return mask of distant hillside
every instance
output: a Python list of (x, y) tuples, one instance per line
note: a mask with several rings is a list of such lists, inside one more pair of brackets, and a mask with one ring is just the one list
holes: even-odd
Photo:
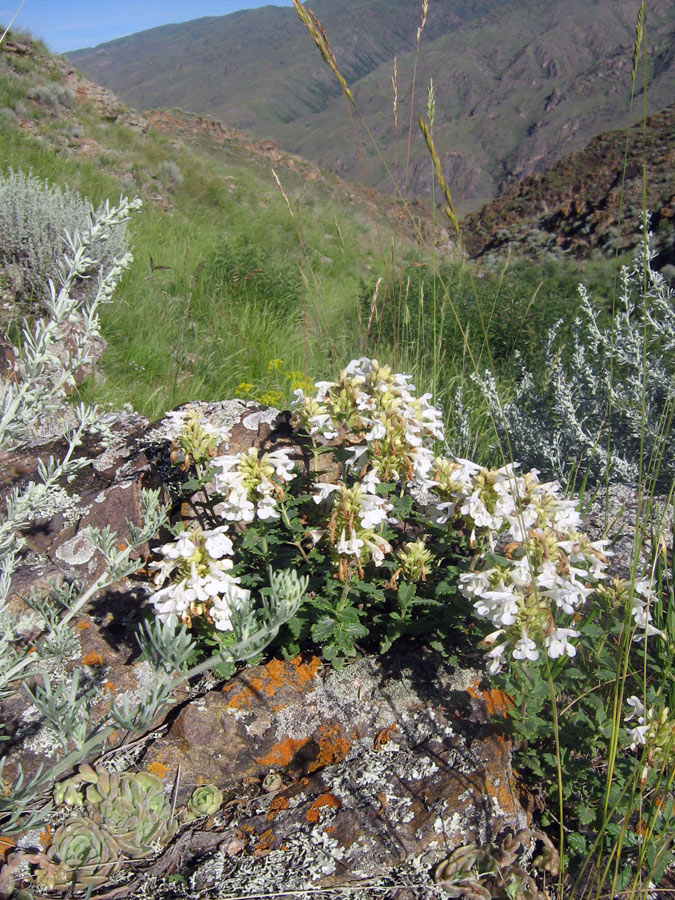
[[(421, 46), (414, 117), (425, 112), (428, 80), (433, 77), (436, 96), (435, 136), (456, 200), (466, 208), (500, 193), (512, 181), (541, 171), (600, 132), (623, 125), (627, 115), (636, 10), (636, 0), (471, 0), (431, 0)], [(157, 28), (69, 55), (78, 68), (140, 109), (170, 105), (212, 115), (259, 138), (272, 138), (283, 148), (314, 161), (350, 180), (363, 180), (362, 158), (368, 184), (391, 193), (391, 183), (367, 138), (360, 132), (357, 146), (348, 111), (337, 84), (292, 8), (266, 8)], [(326, 30), (339, 63), (386, 160), (402, 183), (419, 4), (406, 0), (315, 0), (312, 6)], [(675, 92), (675, 3), (655, 0), (649, 6), (648, 105), (651, 113), (671, 103)], [(429, 160), (415, 125), (409, 179), (411, 192), (427, 194), (431, 182)], [(394, 55), (398, 63), (398, 136), (394, 135), (391, 76)]]
[[(580, 259), (614, 252), (617, 244), (619, 208), (623, 193), (623, 209), (619, 250), (624, 251), (634, 248), (639, 242), (643, 203), (643, 162), (646, 168), (646, 195), (659, 267), (675, 264), (675, 108), (675, 103), (647, 120), (645, 132), (640, 122), (631, 129), (627, 145), (625, 130), (606, 133), (595, 138), (583, 149), (566, 156), (541, 175), (530, 176), (476, 213), (466, 217), (462, 224), (465, 247), (472, 257), (510, 250), (519, 256), (539, 256), (546, 252)], [(626, 161), (623, 185), (624, 157)]]

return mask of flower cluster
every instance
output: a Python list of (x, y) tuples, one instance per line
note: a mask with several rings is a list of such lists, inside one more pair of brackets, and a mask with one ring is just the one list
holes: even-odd
[(256, 517), (261, 520), (274, 519), (280, 517), (277, 505), (286, 496), (286, 486), (294, 477), (294, 462), (285, 448), (261, 454), (257, 448), (252, 447), (246, 452), (239, 455), (227, 455), (216, 457), (213, 461), (214, 466), (222, 470), (214, 478), (216, 490), (223, 495), (223, 501), (219, 511), (223, 518), (229, 521), (247, 523), (252, 522)]
[[(341, 604), (352, 587), (368, 579), (382, 604), (388, 591), (398, 592), (400, 579), (419, 588), (433, 576), (458, 533), (465, 534), (474, 553), (470, 569), (458, 577), (460, 591), (472, 603), (474, 614), (495, 628), (486, 638), (490, 674), (498, 672), (507, 658), (537, 661), (543, 651), (549, 658), (574, 657), (578, 623), (594, 593), (606, 591), (607, 541), (591, 541), (583, 532), (576, 501), (564, 498), (558, 482), (540, 483), (537, 470), (521, 474), (516, 463), (489, 470), (469, 460), (434, 455), (434, 442), (443, 438), (441, 411), (430, 404), (430, 394), (418, 398), (409, 378), (366, 358), (351, 361), (336, 382), (318, 382), (312, 395), (296, 390), (294, 427), (313, 438), (316, 452), (332, 452), (335, 460), (312, 477), (301, 474), (288, 448), (263, 452), (255, 448), (211, 459), (215, 489), (212, 513), (223, 522), (236, 525), (230, 538), (225, 523), (209, 531), (191, 528), (162, 548), (163, 560), (155, 564), (158, 590), (152, 599), (159, 616), (187, 621), (202, 615), (220, 631), (231, 629), (231, 611), (249, 602), (250, 594), (232, 574), (235, 553), (238, 567), (246, 562), (244, 530), (253, 523), (264, 531), (276, 526), (285, 533), (274, 538), (273, 545), (297, 548), (299, 565), (313, 566), (306, 552), (308, 536), (317, 552), (311, 559), (327, 560), (325, 593), (330, 597), (335, 578), (343, 584)], [(195, 444), (206, 460), (210, 447), (208, 431), (191, 416), (173, 444), (188, 447), (185, 458), (196, 461)], [(632, 594), (632, 613), (636, 626), (646, 635), (660, 633), (650, 623), (651, 587), (639, 581)], [(422, 527), (417, 530), (396, 511), (406, 492)], [(432, 586), (420, 603), (439, 603)], [(364, 609), (363, 602), (352, 615), (359, 617)], [(265, 560), (269, 545), (265, 536)]]
[(392, 546), (377, 530), (383, 523), (395, 521), (387, 515), (392, 510), (392, 504), (376, 493), (378, 480), (373, 471), (360, 482), (348, 487), (343, 481), (336, 484), (315, 482), (313, 498), (317, 505), (332, 500), (331, 511), (326, 531), (331, 545), (339, 558), (338, 578), (344, 582), (350, 574), (351, 562), (357, 567), (359, 577), (363, 577), (363, 563), (372, 560), (377, 567), (382, 564), (385, 554), (391, 552)]
[(302, 389), (295, 390), (295, 423), (305, 429), (311, 436), (331, 440), (339, 438), (352, 446), (352, 466), (367, 465), (381, 480), (401, 482), (427, 478), (433, 459), (431, 443), (444, 437), (441, 411), (430, 403), (430, 393), (417, 398), (409, 375), (392, 373), (390, 368), (368, 358), (350, 361), (337, 382), (317, 382), (315, 396), (307, 397)]
[(488, 544), (493, 548), (500, 533), (509, 538), (501, 554), (483, 554), (477, 568), (460, 576), (460, 588), (473, 603), (477, 615), (490, 621), (497, 629), (484, 640), (491, 645), (489, 671), (496, 674), (508, 649), (516, 660), (537, 660), (542, 647), (551, 659), (577, 654), (571, 639), (579, 637), (579, 632), (570, 627), (599, 582), (606, 577), (607, 541), (591, 541), (577, 530), (581, 520), (572, 502), (560, 498), (560, 488), (556, 483), (540, 484), (535, 471), (519, 477), (511, 466), (492, 472), (482, 470), (471, 479), (472, 493), (460, 488), (454, 508), (477, 528), (489, 529)]
[(641, 699), (636, 696), (630, 696), (626, 702), (631, 708), (630, 714), (625, 717), (624, 723), (633, 722), (637, 723), (626, 730), (631, 750), (635, 751), (642, 746), (646, 748), (645, 764), (642, 775), (643, 781), (648, 775), (650, 770), (657, 768), (664, 762), (673, 764), (673, 754), (675, 750), (675, 720), (670, 715), (668, 706), (654, 707), (646, 707)]
[[(154, 581), (160, 589), (153, 594), (152, 599), (158, 618), (165, 622), (180, 621), (189, 625), (194, 617), (204, 616), (219, 632), (232, 630), (232, 612), (249, 602), (250, 592), (242, 587), (236, 578), (231, 574), (233, 545), (227, 533), (227, 524), (211, 530), (204, 530), (196, 527), (182, 532), (174, 542), (161, 546), (162, 560), (151, 563), (150, 567), (157, 570)], [(167, 580), (171, 582), (165, 587), (161, 587)]]

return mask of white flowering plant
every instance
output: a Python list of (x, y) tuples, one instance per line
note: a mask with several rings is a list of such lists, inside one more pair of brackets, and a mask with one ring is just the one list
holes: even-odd
[[(375, 643), (383, 652), (405, 633), (423, 634), (437, 647), (471, 615), (493, 626), (485, 638), (490, 674), (496, 674), (507, 660), (536, 662), (542, 654), (554, 661), (575, 656), (580, 622), (596, 614), (590, 600), (605, 580), (609, 553), (607, 541), (591, 541), (581, 530), (581, 518), (574, 501), (564, 498), (558, 483), (540, 483), (536, 470), (521, 475), (515, 465), (488, 470), (472, 462), (435, 453), (443, 438), (442, 412), (424, 395), (418, 397), (409, 377), (367, 358), (352, 360), (336, 382), (318, 381), (313, 394), (297, 389), (292, 419), (298, 441), (266, 451), (253, 447), (237, 455), (212, 456), (200, 483), (209, 488), (198, 519), (175, 530), (175, 540), (160, 547), (161, 558), (153, 564), (157, 589), (152, 600), (159, 619), (193, 625), (212, 640), (226, 641), (234, 617), (264, 588), (268, 566), (297, 569), (309, 579), (308, 600), (283, 635), (285, 653), (296, 652), (311, 639), (336, 666)], [(654, 629), (638, 590), (632, 598), (635, 624), (651, 635)], [(185, 424), (197, 445), (204, 442), (192, 417)]]
[[(298, 389), (291, 416), (292, 435), (266, 449), (254, 447), (237, 454), (217, 455), (208, 440), (208, 426), (188, 414), (174, 441), (187, 461), (202, 447), (186, 470), (186, 490), (192, 497), (196, 516), (175, 526), (173, 539), (160, 546), (154, 567), (156, 591), (151, 601), (161, 622), (188, 625), (197, 644), (212, 653), (232, 642), (236, 623), (265, 603), (269, 567), (292, 569), (307, 579), (306, 599), (279, 633), (277, 646), (286, 656), (311, 649), (337, 668), (361, 652), (385, 652), (400, 638), (423, 642), (457, 661), (482, 638), (486, 675), (505, 690), (513, 704), (504, 726), (520, 748), (519, 767), (544, 784), (556, 785), (555, 722), (543, 712), (552, 695), (568, 708), (557, 738), (567, 777), (562, 789), (581, 830), (569, 841), (568, 854), (584, 854), (592, 825), (614, 840), (603, 804), (604, 774), (588, 764), (590, 758), (611, 753), (611, 697), (621, 648), (641, 657), (655, 673), (672, 659), (672, 628), (663, 626), (671, 607), (663, 608), (650, 575), (631, 581), (610, 580), (611, 544), (585, 535), (576, 500), (565, 497), (559, 483), (540, 481), (537, 471), (522, 472), (515, 463), (491, 469), (449, 454), (444, 444), (443, 415), (427, 395), (418, 396), (410, 379), (369, 358), (353, 359), (335, 381), (319, 381), (312, 390)], [(623, 753), (616, 746), (612, 762), (614, 783), (625, 789), (635, 769), (634, 741), (626, 731)], [(637, 687), (640, 661), (634, 661), (625, 683)], [(635, 857), (638, 845), (627, 836), (624, 847)]]

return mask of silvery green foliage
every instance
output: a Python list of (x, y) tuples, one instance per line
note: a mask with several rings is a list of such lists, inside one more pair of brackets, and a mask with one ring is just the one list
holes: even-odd
[(644, 227), (644, 244), (636, 256), (633, 268), (621, 268), (621, 291), (611, 326), (602, 326), (585, 288), (580, 285), (581, 315), (576, 322), (572, 349), (565, 359), (557, 337), (557, 326), (551, 329), (547, 338), (544, 382), (523, 369), (514, 394), (506, 403), (500, 400), (494, 375), (488, 370), (478, 381), (489, 402), (497, 428), (508, 435), (513, 457), (563, 480), (588, 475), (591, 484), (601, 479), (608, 470), (611, 481), (637, 483), (641, 471), (650, 483), (669, 484), (675, 474), (675, 446), (673, 422), (675, 399), (675, 310), (673, 294), (662, 275), (652, 269), (647, 220)]
[[(117, 281), (132, 259), (130, 254), (112, 260), (108, 268), (98, 267), (95, 256), (96, 245), (110, 238), (116, 227), (126, 222), (131, 211), (140, 207), (141, 201), (121, 198), (119, 206), (112, 207), (107, 203), (92, 217), (86, 232), (65, 233), (67, 248), (59, 264), (60, 289), (57, 294), (53, 281), (49, 282), (49, 296), (45, 303), (47, 316), (32, 323), (25, 320), (22, 331), (22, 352), (15, 364), (12, 380), (0, 380), (0, 449), (10, 449), (30, 440), (34, 435), (37, 422), (63, 408), (68, 389), (74, 386), (76, 373), (91, 360), (94, 341), (100, 337), (98, 311), (101, 304), (110, 301)], [(98, 269), (97, 287), (91, 299), (75, 288), (82, 277), (86, 277), (94, 269)], [(56, 344), (68, 332), (74, 347), (56, 356)]]
[[(48, 184), (29, 174), (14, 171), (10, 168), (6, 175), (0, 175), (0, 265), (5, 266), (11, 264), (17, 268), (20, 295), (41, 300), (49, 298), (48, 282), (58, 280), (58, 265), (66, 248), (64, 228), (71, 234), (77, 232), (86, 233), (103, 212), (102, 207), (95, 212), (90, 203), (73, 191)], [(93, 262), (87, 272), (95, 274), (100, 266), (107, 270), (115, 260), (124, 256), (127, 248), (127, 230), (124, 222), (119, 222), (104, 234), (99, 234), (88, 253)], [(61, 102), (64, 94), (55, 95), (51, 100)], [(69, 90), (61, 87), (59, 91)]]

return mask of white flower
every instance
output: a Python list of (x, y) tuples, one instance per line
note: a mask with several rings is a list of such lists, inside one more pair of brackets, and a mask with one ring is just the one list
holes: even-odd
[(515, 624), (518, 612), (518, 597), (513, 591), (511, 587), (505, 587), (502, 582), (501, 589), (486, 591), (480, 595), (479, 599), (475, 602), (474, 607), (477, 614), (482, 617), (487, 618), (496, 625), (505, 626)]
[(576, 648), (569, 641), (570, 637), (574, 638), (579, 636), (580, 632), (573, 629), (558, 628), (554, 628), (550, 635), (544, 637), (544, 643), (547, 649), (548, 656), (553, 659), (559, 658), (565, 653), (569, 658), (576, 656)]
[(225, 533), (228, 526), (220, 526), (210, 531), (204, 532), (205, 540), (204, 545), (207, 552), (212, 559), (220, 559), (224, 556), (230, 556), (234, 553), (231, 539)]
[(647, 723), (646, 725), (639, 725), (633, 728), (628, 728), (627, 731), (628, 738), (631, 740), (630, 749), (634, 751), (640, 746), (646, 745), (647, 741), (647, 737), (650, 727)]
[(232, 630), (232, 612), (241, 608), (249, 602), (250, 598), (250, 591), (243, 588), (232, 579), (225, 587), (220, 596), (215, 597), (210, 610), (210, 614), (217, 630), (224, 631)]
[(317, 381), (315, 384), (315, 388), (317, 389), (315, 399), (317, 402), (322, 403), (330, 389), (336, 386), (336, 383), (328, 381)]
[(392, 548), (388, 541), (379, 535), (373, 535), (372, 538), (364, 537), (364, 545), (370, 552), (372, 559), (376, 566), (381, 566), (384, 560), (386, 554), (391, 552)]
[(265, 495), (257, 504), (257, 516), (262, 521), (269, 519), (278, 519), (280, 515), (276, 507), (276, 501), (272, 495)]
[(534, 641), (529, 638), (524, 627), (521, 632), (521, 637), (515, 644), (512, 655), (516, 659), (526, 659), (534, 661), (540, 657)]
[(488, 665), (488, 672), (493, 675), (498, 673), (501, 669), (504, 662), (504, 656), (508, 646), (506, 642), (496, 645), (495, 644), (496, 639), (504, 633), (502, 628), (488, 635), (483, 639), (482, 643), (489, 646), (494, 645), (490, 651), (486, 654), (490, 661)]
[(376, 419), (372, 425), (371, 430), (364, 435), (366, 441), (381, 440), (385, 437), (387, 433), (386, 428), (383, 422)]
[(369, 530), (388, 520), (387, 512), (393, 508), (384, 498), (371, 494), (361, 494), (361, 501), (360, 521), (363, 528)]
[(626, 699), (627, 704), (632, 707), (631, 713), (625, 717), (624, 721), (627, 722), (637, 718), (640, 723), (645, 722), (645, 709), (644, 705), (639, 697), (634, 695)]
[(156, 592), (149, 598), (155, 608), (158, 618), (162, 621), (168, 624), (175, 624), (177, 620), (180, 620), (188, 608), (192, 598), (185, 592), (186, 584), (186, 579), (183, 580), (177, 584), (172, 584), (167, 587)]
[(314, 501), (317, 505), (326, 500), (333, 493), (339, 489), (338, 485), (325, 482), (315, 482), (313, 486), (316, 492), (312, 496)]
[(360, 559), (360, 552), (364, 544), (363, 540), (357, 538), (356, 533), (352, 531), (349, 540), (346, 537), (344, 528), (341, 533), (341, 535), (336, 548), (339, 555), (353, 555)]
[(287, 449), (282, 448), (277, 450), (271, 451), (264, 455), (274, 468), (276, 476), (283, 482), (288, 482), (292, 480), (294, 476), (293, 468), (295, 464)]
[(168, 438), (173, 441), (177, 439), (181, 433), (185, 425), (185, 418), (186, 410), (173, 410), (166, 413), (164, 419), (165, 425), (164, 430)]
[(161, 547), (161, 552), (170, 559), (190, 559), (198, 548), (191, 538), (190, 532), (184, 531), (179, 535), (178, 539), (174, 542), (166, 544)]
[(217, 508), (217, 512), (225, 519), (231, 521), (248, 523), (253, 521), (255, 517), (255, 506), (248, 498), (245, 490), (241, 486), (231, 490), (228, 497)]
[(310, 435), (321, 434), (328, 440), (336, 438), (338, 434), (331, 416), (327, 413), (310, 416), (307, 421), (309, 426), (309, 431)]
[(378, 365), (376, 360), (371, 360), (366, 357), (351, 360), (343, 372), (343, 376), (364, 377), (372, 371), (374, 365)]
[(369, 469), (367, 473), (362, 478), (360, 483), (363, 492), (367, 494), (377, 494), (377, 486), (381, 483), (376, 471), (373, 469)]

